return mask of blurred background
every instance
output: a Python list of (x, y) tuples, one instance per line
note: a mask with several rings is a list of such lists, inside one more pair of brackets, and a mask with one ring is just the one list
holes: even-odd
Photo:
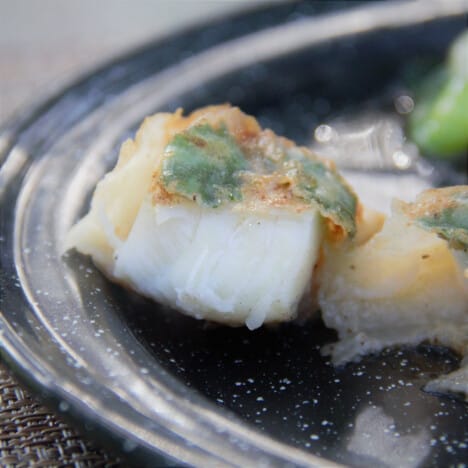
[(21, 0), (0, 0), (0, 123), (31, 100), (64, 85), (75, 76), (83, 74), (97, 66), (150, 40), (159, 38), (195, 24), (236, 12), (274, 3), (279, 0), (68, 0), (43, 0), (39, 1)]

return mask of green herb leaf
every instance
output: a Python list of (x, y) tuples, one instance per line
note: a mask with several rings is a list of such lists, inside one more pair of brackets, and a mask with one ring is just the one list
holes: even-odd
[[(452, 248), (468, 249), (468, 186), (464, 187), (457, 187), (458, 190), (452, 190), (443, 194), (445, 203), (441, 203), (441, 207), (439, 210), (435, 207), (427, 213), (415, 219), (416, 224), (425, 229), (436, 233), (443, 238), (449, 241)], [(441, 200), (440, 194), (438, 198), (439, 204)]]
[(453, 186), (443, 188), (427, 190), (421, 193), (413, 203), (401, 203), (401, 207), (405, 215), (415, 224), (424, 229), (435, 233), (449, 242), (450, 247), (457, 249), (468, 250), (468, 186)]
[(316, 202), (323, 216), (331, 219), (335, 224), (340, 225), (352, 238), (356, 231), (356, 217), (357, 199), (355, 195), (350, 189), (342, 178), (336, 171), (329, 168), (321, 161), (303, 157), (298, 160), (300, 168), (298, 172), (297, 183), (293, 189), (294, 195), (308, 201)]
[(230, 135), (225, 126), (215, 129), (207, 124), (201, 124), (176, 135), (166, 147), (162, 168), (162, 181), (169, 193), (177, 193), (207, 206), (216, 207), (227, 201), (239, 201), (242, 197), (240, 187), (242, 182), (238, 172), (247, 169), (247, 162), (241, 149), (234, 138)]

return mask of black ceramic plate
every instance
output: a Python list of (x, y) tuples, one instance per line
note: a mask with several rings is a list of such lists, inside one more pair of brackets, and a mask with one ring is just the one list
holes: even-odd
[(435, 374), (451, 371), (457, 364), (457, 358), (444, 350), (428, 348), (390, 350), (336, 370), (319, 352), (320, 346), (336, 337), (319, 322), (265, 328), (255, 331), (209, 326), (132, 295), (104, 279), (87, 258), (76, 254), (61, 257), (61, 244), (69, 226), (85, 212), (96, 181), (114, 164), (120, 142), (134, 131), (145, 115), (182, 106), (187, 110), (210, 103), (230, 101), (258, 117), (263, 125), (305, 143), (315, 125), (328, 117), (392, 93), (401, 86), (405, 67), (416, 60), (441, 60), (453, 38), (466, 27), (467, 3), (449, 2), (380, 2), (343, 9), (343, 4), (311, 3), (285, 5), (227, 20), (151, 45), (96, 72), (16, 121), (1, 134), (1, 224), (0, 329), (3, 354), (20, 375), (60, 409), (100, 435), (113, 439), (135, 464), (182, 463), (203, 466), (297, 465), (302, 466), (342, 464), (365, 466), (447, 466), (467, 462), (467, 410), (463, 402), (422, 392), (421, 387)]

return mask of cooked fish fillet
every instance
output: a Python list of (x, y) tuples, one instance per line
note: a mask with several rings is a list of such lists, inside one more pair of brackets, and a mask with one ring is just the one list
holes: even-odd
[(116, 167), (99, 183), (93, 196), (89, 213), (70, 230), (65, 249), (73, 248), (92, 257), (95, 263), (111, 278), (155, 300), (172, 306), (192, 316), (235, 325), (245, 324), (253, 330), (264, 323), (289, 320), (297, 314), (299, 304), (304, 298), (312, 300), (313, 274), (324, 238), (334, 242), (353, 236), (356, 230), (357, 202), (354, 195), (332, 166), (318, 158), (308, 150), (259, 127), (255, 119), (244, 114), (238, 109), (226, 105), (204, 108), (186, 117), (179, 111), (174, 114), (157, 114), (145, 120), (135, 139), (124, 142)]
[[(468, 355), (468, 186), (425, 191), (413, 204), (395, 202), (392, 216), (386, 220), (382, 230), (362, 244), (355, 241), (329, 250), (320, 278), (319, 302), (325, 324), (338, 331), (339, 341), (325, 348), (324, 353), (331, 353), (334, 364), (341, 364), (358, 358), (366, 353), (378, 351), (388, 346), (406, 344), (415, 345), (425, 341), (449, 347), (464, 356)], [(465, 368), (432, 384), (427, 388), (451, 390), (468, 395), (468, 374)]]
[(251, 328), (257, 328), (265, 321), (282, 321), (291, 319), (302, 296), (309, 286), (321, 239), (321, 222), (319, 214), (314, 210), (299, 214), (278, 211), (270, 213), (237, 213), (227, 209), (214, 210), (210, 208), (180, 204), (176, 207), (158, 206), (144, 201), (128, 238), (122, 245), (116, 248), (113, 275), (123, 280), (141, 293), (174, 306), (196, 317), (235, 324), (244, 322)]

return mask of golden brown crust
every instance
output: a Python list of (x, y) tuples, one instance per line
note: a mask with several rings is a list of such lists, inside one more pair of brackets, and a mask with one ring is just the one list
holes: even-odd
[(427, 190), (418, 197), (415, 203), (408, 204), (404, 203), (400, 206), (407, 217), (413, 221), (420, 218), (427, 217), (433, 217), (442, 211), (449, 208), (455, 208), (457, 205), (456, 196), (468, 193), (467, 192), (467, 186), (454, 186), (445, 188), (431, 189)]
[[(242, 150), (252, 169), (238, 174), (244, 181), (241, 186), (242, 202), (235, 203), (236, 209), (251, 210), (287, 209), (298, 213), (316, 208), (311, 201), (298, 196), (294, 189), (299, 185), (301, 173), (301, 163), (294, 158), (288, 161), (284, 160), (285, 153), (290, 151), (308, 159), (320, 161), (328, 170), (336, 171), (334, 163), (320, 158), (305, 147), (299, 147), (292, 141), (284, 137), (279, 137), (270, 129), (261, 129), (256, 119), (243, 113), (239, 108), (224, 104), (202, 108), (184, 117), (182, 109), (178, 109), (174, 114), (169, 114), (165, 124), (163, 146), (167, 145), (175, 135), (184, 131), (193, 126), (205, 123), (215, 127), (225, 125)], [(154, 171), (149, 191), (153, 204), (172, 205), (187, 201), (180, 194), (168, 192), (161, 179), (161, 164)], [(343, 240), (346, 236), (346, 230), (327, 218), (327, 240), (334, 242)], [(148, 117), (137, 134), (136, 142), (127, 142), (128, 148), (123, 148), (121, 157), (126, 159), (134, 144), (138, 145), (153, 117)], [(279, 171), (265, 173), (265, 166), (278, 164)], [(357, 219), (358, 223), (362, 210), (358, 209)]]

